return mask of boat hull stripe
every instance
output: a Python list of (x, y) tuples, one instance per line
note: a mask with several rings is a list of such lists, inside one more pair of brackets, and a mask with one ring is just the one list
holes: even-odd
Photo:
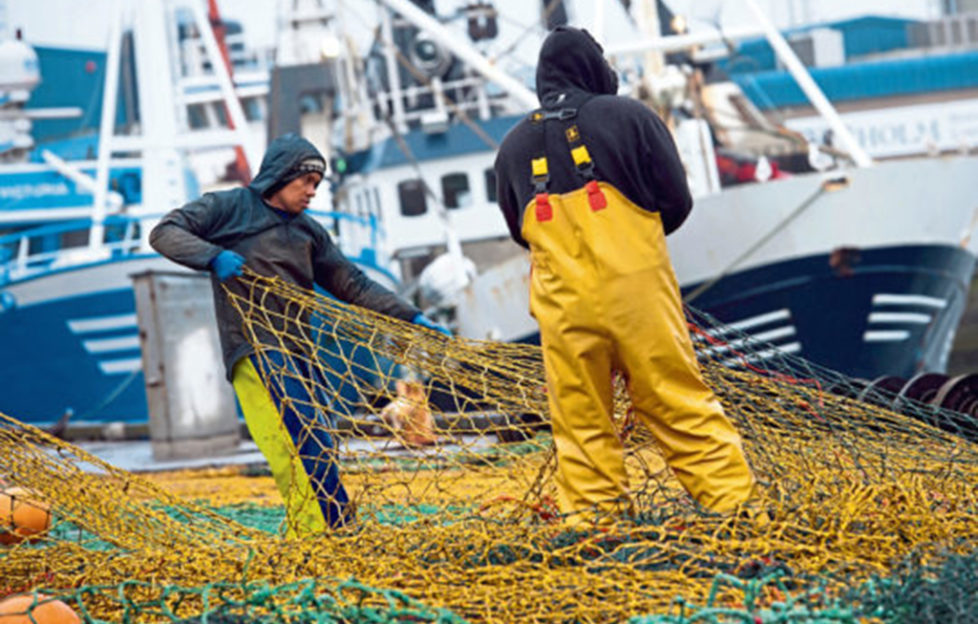
[(119, 374), (136, 372), (142, 370), (142, 362), (140, 357), (128, 358), (115, 360), (101, 361), (98, 364), (101, 371), (107, 375)]
[(898, 342), (906, 340), (910, 337), (910, 332), (906, 330), (873, 330), (864, 332), (863, 339), (866, 342)]
[(75, 334), (113, 330), (137, 326), (137, 318), (136, 314), (126, 314), (122, 315), (118, 315), (68, 320), (67, 323), (70, 330)]
[(872, 301), (873, 305), (916, 305), (942, 309), (948, 305), (945, 299), (920, 295), (884, 294), (875, 294)]
[(868, 320), (871, 323), (900, 323), (923, 324), (929, 324), (933, 319), (932, 315), (920, 313), (877, 312), (870, 313)]
[(138, 335), (132, 335), (123, 337), (83, 341), (83, 346), (87, 352), (91, 354), (138, 349), (140, 348), (140, 341)]

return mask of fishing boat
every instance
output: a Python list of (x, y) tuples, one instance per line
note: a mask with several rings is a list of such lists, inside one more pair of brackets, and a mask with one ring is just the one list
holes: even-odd
[[(125, 3), (111, 21), (109, 42), (104, 53), (46, 48), (40, 54), (25, 42), (13, 40), (0, 44), (0, 63), (24, 69), (25, 75), (4, 72), (3, 128), (17, 131), (3, 147), (0, 181), (0, 359), (0, 410), (32, 424), (52, 423), (71, 413), (73, 423), (146, 423), (148, 414), (132, 276), (147, 271), (187, 271), (158, 255), (148, 246), (148, 232), (164, 213), (200, 195), (202, 182), (212, 188), (234, 183), (234, 164), (257, 166), (264, 141), (263, 108), (269, 81), (248, 64), (238, 72), (228, 71), (212, 21), (199, 1), (143, 0)], [(341, 218), (349, 229), (361, 228), (367, 233), (342, 247), (376, 280), (396, 289), (396, 281), (379, 255), (356, 246), (379, 236), (374, 223), (331, 213), (326, 203), (314, 204), (311, 212), (331, 228)], [(93, 100), (98, 100), (96, 132), (55, 140), (57, 128), (46, 123), (56, 116), (77, 116)], [(46, 96), (62, 98), (56, 110), (27, 105), (42, 78), (60, 93)], [(78, 92), (67, 94), (65, 86), (78, 86)]]
[[(755, 350), (755, 359), (790, 352), (849, 375), (872, 378), (943, 370), (966, 300), (975, 259), (976, 208), (970, 183), (978, 173), (978, 158), (948, 147), (889, 160), (874, 157), (862, 143), (868, 133), (852, 132), (830, 103), (789, 42), (755, 9), (758, 26), (738, 33), (710, 32), (662, 35), (663, 4), (643, 17), (653, 25), (606, 46), (623, 79), (622, 93), (650, 94), (649, 103), (665, 103), (696, 202), (691, 218), (668, 242), (685, 301), (772, 348)], [(511, 243), (495, 202), (494, 149), (507, 130), (536, 105), (535, 98), (515, 76), (532, 76), (532, 68), (516, 66), (490, 50), (513, 46), (487, 19), (496, 9), (485, 2), (441, 19), (418, 2), (384, 0), (377, 45), (364, 59), (334, 66), (374, 68), (365, 93), (343, 93), (345, 136), (368, 113), (374, 125), (362, 134), (372, 138), (362, 149), (336, 152), (342, 172), (336, 195), (340, 211), (374, 217), (387, 229), (386, 247), (407, 283), (414, 284), (463, 336), (512, 341), (536, 341), (538, 329), (528, 312), (528, 258)], [(717, 64), (711, 44), (734, 36), (755, 44), (760, 36), (801, 95), (812, 99), (833, 141), (766, 120), (758, 130), (758, 111), (736, 80), (703, 81), (699, 100), (689, 98), (689, 78)], [(762, 148), (741, 139), (750, 132), (776, 134), (779, 145)], [(748, 180), (717, 168), (732, 156), (747, 163)], [(737, 109), (736, 123), (718, 127), (717, 116)], [(649, 71), (649, 54), (657, 55), (660, 69)]]

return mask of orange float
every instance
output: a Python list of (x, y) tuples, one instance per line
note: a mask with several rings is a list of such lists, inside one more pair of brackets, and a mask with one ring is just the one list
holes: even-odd
[(22, 488), (13, 487), (0, 491), (0, 545), (11, 545), (33, 537), (47, 530), (50, 526), (51, 517), (49, 506), (44, 503), (32, 500), (30, 492)]
[(43, 595), (18, 595), (0, 601), (0, 624), (81, 624), (81, 619), (68, 605), (59, 600), (53, 600)]

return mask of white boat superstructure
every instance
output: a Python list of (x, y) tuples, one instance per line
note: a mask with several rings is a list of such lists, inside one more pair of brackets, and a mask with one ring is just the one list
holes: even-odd
[[(975, 210), (967, 182), (978, 172), (978, 160), (966, 156), (874, 163), (828, 101), (789, 45), (752, 0), (740, 4), (757, 19), (758, 27), (737, 32), (741, 37), (762, 33), (835, 135), (834, 149), (820, 162), (819, 146), (807, 145), (801, 136), (783, 133), (824, 170), (771, 177), (771, 169), (757, 164), (757, 183), (721, 189), (711, 131), (704, 116), (689, 115), (689, 86), (684, 79), (696, 70), (670, 70), (663, 53), (687, 52), (694, 57), (705, 43), (722, 40), (727, 32), (661, 37), (656, 23), (632, 40), (617, 40), (607, 48), (623, 74), (625, 93), (646, 93), (652, 103), (666, 106), (697, 202), (691, 218), (668, 242), (685, 298), (726, 321), (752, 328), (779, 347), (856, 375), (942, 369), (963, 305), (974, 260)], [(507, 340), (531, 340), (536, 326), (526, 311), (526, 254), (507, 241), (509, 235), (494, 203), (492, 164), (496, 144), (519, 117), (513, 115), (513, 100), (528, 111), (535, 105), (518, 86), (507, 104), (493, 67), (472, 55), (487, 50), (476, 41), (465, 45), (459, 19), (432, 24), (434, 17), (406, 0), (384, 0), (380, 21), (391, 20), (394, 26), (380, 26), (378, 66), (387, 68), (373, 84), (378, 91), (370, 109), (378, 130), (352, 170), (345, 172), (336, 197), (342, 211), (374, 215), (388, 232), (388, 249), (405, 279), (425, 286), (424, 268), (443, 255), (457, 237), (463, 255), (474, 260), (480, 272), (468, 285), (430, 300), (452, 314), (461, 335)], [(465, 70), (434, 76), (424, 74), (405, 84), (412, 43), (435, 39)], [(453, 93), (456, 100), (444, 97), (460, 78), (470, 79), (476, 71), (492, 86), (481, 109), (478, 89)], [(633, 3), (635, 14), (654, 21), (654, 2)], [(452, 113), (452, 103), (466, 103), (472, 114)], [(942, 218), (929, 218), (927, 210), (939, 204)], [(343, 153), (343, 164), (357, 161), (357, 154)], [(459, 284), (458, 280), (435, 279), (427, 282)], [(825, 357), (832, 344), (837, 355)], [(488, 108), (491, 118), (479, 117)]]

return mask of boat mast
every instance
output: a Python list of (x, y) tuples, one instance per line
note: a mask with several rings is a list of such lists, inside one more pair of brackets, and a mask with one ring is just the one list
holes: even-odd
[(114, 134), (122, 36), (122, 20), (123, 14), (121, 0), (114, 0), (110, 16), (110, 25), (100, 123), (94, 194), (88, 245), (90, 251), (98, 253), (104, 245), (104, 224), (108, 192), (109, 165), (112, 151), (111, 138)]
[[(176, 102), (174, 95), (175, 76), (166, 30), (174, 26), (164, 6), (165, 0), (139, 0), (131, 4), (133, 11), (133, 32), (140, 116), (141, 137), (137, 143), (141, 152), (143, 211), (157, 216), (183, 203), (187, 196), (183, 173), (183, 164), (175, 144), (178, 135)], [(216, 72), (220, 73), (220, 62), (216, 58), (211, 61)]]
[(383, 51), (387, 75), (389, 93), (392, 109), (392, 120), (398, 132), (402, 133), (407, 131), (400, 79), (400, 73), (396, 57), (396, 51), (393, 33), (391, 9), (381, 8), (381, 31)]

